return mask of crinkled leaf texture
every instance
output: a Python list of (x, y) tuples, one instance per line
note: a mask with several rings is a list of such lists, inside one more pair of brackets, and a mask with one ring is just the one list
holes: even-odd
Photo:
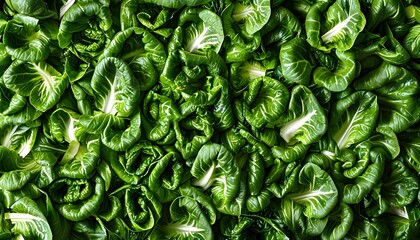
[(319, 1), (311, 6), (305, 20), (305, 24), (307, 35), (307, 42), (313, 47), (325, 51), (329, 51), (334, 48), (341, 51), (349, 50), (353, 45), (360, 32), (364, 29), (366, 23), (366, 19), (362, 11), (360, 4), (358, 0), (336, 0), (331, 5), (331, 1)]
[(302, 168), (299, 174), (299, 181), (297, 191), (294, 191), (284, 197), (298, 204), (305, 206), (304, 215), (309, 218), (322, 218), (327, 216), (334, 208), (338, 201), (338, 191), (334, 182), (329, 174), (313, 163), (307, 163)]

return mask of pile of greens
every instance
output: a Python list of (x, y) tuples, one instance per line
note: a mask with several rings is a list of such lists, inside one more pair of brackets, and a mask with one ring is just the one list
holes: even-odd
[(67, 0), (1, 0), (0, 26), (0, 239), (362, 239), (420, 239), (420, 0)]

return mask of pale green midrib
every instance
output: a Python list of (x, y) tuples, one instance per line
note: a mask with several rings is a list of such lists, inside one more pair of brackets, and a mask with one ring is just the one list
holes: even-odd
[(48, 90), (51, 90), (53, 88), (54, 84), (54, 77), (52, 76), (38, 65), (34, 63), (31, 63), (32, 65), (39, 74), (44, 81), (43, 82), (47, 84), (45, 84)]

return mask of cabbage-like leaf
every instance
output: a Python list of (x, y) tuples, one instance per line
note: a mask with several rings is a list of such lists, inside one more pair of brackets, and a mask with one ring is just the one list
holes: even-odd
[(280, 51), (280, 58), (281, 68), (285, 79), (290, 82), (304, 85), (308, 84), (311, 78), (312, 64), (310, 60), (310, 56), (309, 47), (307, 43), (301, 38), (295, 38), (287, 42), (282, 45)]
[(210, 49), (214, 50), (217, 54), (219, 52), (224, 39), (223, 27), (220, 17), (213, 12), (206, 9), (186, 8), (181, 14), (179, 20), (179, 25), (182, 26), (182, 30), (184, 38), (182, 46), (185, 51), (192, 53), (203, 53)]
[[(272, 165), (274, 160), (274, 159), (271, 152), (269, 147), (262, 141), (251, 133), (243, 129), (239, 129), (239, 135), (246, 140), (247, 145), (245, 145), (243, 150), (250, 153), (254, 152), (258, 152), (258, 154), (262, 156), (264, 167), (268, 167)], [(242, 163), (238, 163), (241, 164), (240, 167)]]
[(105, 48), (103, 52), (99, 57), (99, 61), (107, 57), (115, 57), (124, 60), (129, 66), (140, 85), (140, 89), (143, 91), (149, 89), (156, 84), (159, 77), (158, 73), (163, 70), (167, 56), (164, 46), (152, 33), (139, 28), (130, 28), (117, 33), (111, 41)]
[(373, 239), (377, 240), (382, 239), (389, 239), (390, 233), (390, 231), (387, 225), (382, 222), (370, 220), (368, 219), (355, 219), (350, 229), (347, 234), (343, 239)]
[(374, 30), (378, 25), (384, 21), (387, 21), (391, 26), (400, 25), (405, 22), (405, 17), (406, 19), (404, 8), (402, 1), (394, 1), (378, 0), (374, 0), (370, 2), (369, 13), (368, 11), (366, 18), (366, 29), (370, 31)]
[(148, 3), (152, 3), (161, 6), (169, 8), (180, 9), (185, 6), (198, 6), (203, 5), (209, 2), (211, 0), (143, 0), (143, 2)]
[(63, 15), (60, 22), (59, 31), (57, 37), (60, 48), (66, 48), (70, 47), (72, 51), (85, 61), (88, 62), (94, 62), (93, 60), (101, 53), (113, 34), (112, 25), (113, 22), (110, 10), (107, 6), (103, 6), (103, 3), (98, 0), (91, 1), (78, 1), (71, 5)]
[(352, 208), (348, 205), (344, 203), (340, 203), (330, 214), (328, 218), (328, 222), (321, 236), (322, 240), (330, 239), (332, 240), (337, 239), (341, 239), (347, 234), (351, 227), (353, 222), (353, 218), (354, 214)]
[(59, 177), (82, 178), (90, 178), (93, 174), (96, 169), (99, 160), (100, 150), (100, 141), (98, 136), (93, 136), (82, 143), (70, 142), (69, 148), (66, 153), (63, 157), (61, 161), (56, 165), (56, 170)]
[[(126, 0), (121, 2), (120, 18), (120, 22), (122, 30), (125, 30), (131, 27), (144, 27), (154, 32), (163, 36), (168, 37), (172, 33), (173, 29), (167, 27), (173, 18), (173, 9), (169, 9), (166, 7), (159, 7), (154, 4), (148, 4), (144, 1), (138, 0)], [(174, 3), (178, 3), (181, 1), (174, 1)], [(166, 1), (162, 3), (169, 3)]]
[(340, 51), (345, 51), (350, 49), (353, 45), (360, 32), (364, 29), (366, 23), (366, 19), (362, 11), (360, 4), (358, 0), (338, 0), (334, 1), (320, 1), (311, 6), (305, 20), (305, 24), (307, 35), (307, 41), (311, 46), (320, 50), (328, 51), (334, 48)]
[(59, 72), (52, 66), (44, 62), (35, 63), (27, 62), (23, 63), (16, 60), (6, 71), (3, 78), (6, 87), (23, 96), (28, 96), (31, 104), (39, 111), (44, 112), (53, 107), (60, 99), (68, 85), (69, 81), (67, 77)]
[(368, 44), (368, 46), (358, 52), (360, 58), (367, 58), (369, 55), (374, 54), (378, 55), (382, 59), (387, 62), (391, 64), (398, 65), (406, 65), (410, 60), (410, 54), (400, 42), (394, 37), (392, 32), (388, 25), (386, 25), (386, 36), (380, 38), (376, 40), (372, 43)]
[(414, 74), (405, 68), (383, 62), (379, 67), (369, 72), (359, 79), (355, 81), (354, 86), (356, 90), (360, 90), (371, 91), (378, 96), (379, 113), (378, 126), (390, 126), (394, 132), (398, 133), (405, 130), (420, 119), (420, 110), (417, 106), (418, 102), (418, 94), (420, 87), (420, 82)]
[(291, 40), (297, 36), (299, 36), (302, 31), (302, 27), (297, 17), (288, 9), (282, 6), (278, 6), (270, 11), (272, 12), (268, 21), (261, 30), (261, 33), (263, 37), (262, 42), (267, 46), (271, 44), (275, 44), (280, 46), (290, 40)]
[(282, 220), (277, 212), (273, 211), (270, 209), (264, 209), (258, 214), (250, 216), (255, 219), (255, 223), (250, 230), (255, 233), (257, 239), (259, 238), (267, 240), (272, 239), (280, 239), (289, 240), (290, 238), (286, 235), (285, 231), (282, 226)]
[(262, 77), (255, 79), (249, 84), (247, 89), (242, 93), (242, 103), (236, 102), (242, 105), (241, 110), (243, 115), (248, 123), (253, 127), (260, 128), (265, 125), (278, 119), (285, 109), (290, 97), (289, 91), (284, 84), (279, 81), (269, 77)]
[(123, 117), (127, 117), (132, 113), (138, 102), (140, 96), (139, 85), (138, 81), (134, 77), (132, 72), (126, 63), (120, 59), (113, 57), (106, 57), (100, 62), (98, 64), (93, 75), (91, 82), (91, 86), (94, 92), (95, 102), (95, 106), (104, 113)]
[(369, 137), (370, 134), (375, 127), (377, 117), (379, 113), (379, 109), (376, 96), (370, 92), (358, 91), (336, 102), (331, 109), (329, 126), (328, 130), (329, 134), (337, 144), (339, 149), (343, 149), (362, 141)]
[[(0, 43), (0, 74), (2, 75), (12, 62), (12, 57), (8, 53), (6, 49), (6, 47), (4, 43)], [(0, 87), (3, 87), (3, 81), (0, 81)], [(0, 19), (0, 31), (2, 31), (1, 28), (1, 16)]]
[(238, 134), (239, 129), (235, 128), (232, 128), (224, 132), (221, 138), (221, 144), (223, 145), (231, 151), (237, 154), (246, 143), (246, 141), (242, 136)]
[(175, 199), (179, 194), (177, 190), (180, 186), (184, 180), (186, 172), (184, 169), (185, 167), (181, 160), (181, 156), (176, 151), (170, 151), (164, 155), (161, 159), (157, 160), (156, 163), (150, 171), (148, 179), (148, 184), (151, 191), (155, 194), (157, 199), (162, 203), (169, 202)]
[(169, 210), (169, 216), (161, 221), (151, 232), (150, 239), (183, 239), (187, 238), (203, 240), (213, 240), (214, 236), (208, 217), (203, 210), (203, 208), (194, 198), (181, 196), (172, 201)]
[(87, 239), (91, 238), (96, 239), (104, 239), (108, 236), (105, 227), (101, 224), (94, 218), (93, 218), (85, 220), (79, 221), (73, 223), (71, 231), (71, 239)]
[[(65, 56), (64, 71), (65, 73), (68, 77), (70, 82), (73, 83), (77, 81), (82, 80), (86, 78), (90, 78), (93, 71), (94, 70), (90, 67), (93, 66), (89, 63), (87, 63), (79, 58), (78, 56), (74, 54), (70, 51), (66, 51)], [(81, 100), (77, 93), (74, 94), (77, 100)], [(77, 87), (81, 88), (75, 84), (71, 84), (72, 89), (76, 87)]]
[[(219, 203), (214, 203), (219, 212), (223, 213), (224, 214), (235, 216), (240, 216), (246, 211), (247, 189), (246, 182), (247, 180), (244, 174), (242, 174), (241, 177), (237, 193), (233, 200), (229, 203), (228, 203), (221, 205), (216, 205)], [(219, 194), (223, 194), (220, 191)], [(266, 194), (262, 195), (265, 196)]]
[(122, 118), (110, 115), (111, 114), (98, 113), (94, 116), (86, 115), (82, 115), (79, 121), (81, 125), (85, 128), (86, 132), (93, 134), (101, 134), (101, 142), (107, 147), (113, 150), (118, 151), (126, 151), (131, 147), (140, 139), (141, 131), (140, 127), (141, 121), (140, 113), (135, 111), (130, 118)]
[(17, 125), (29, 123), (37, 119), (41, 114), (41, 112), (36, 110), (29, 102), (27, 98), (8, 89), (1, 82), (0, 84), (0, 119), (3, 124), (13, 125)]
[(54, 205), (63, 217), (72, 221), (80, 221), (86, 219), (99, 211), (102, 202), (104, 198), (105, 188), (104, 180), (98, 176), (94, 176), (91, 180), (79, 179), (74, 179), (64, 178), (57, 180), (49, 187), (48, 192), (52, 200)]
[(268, 21), (270, 17), (271, 12), (270, 1), (268, 0), (249, 0), (245, 1), (233, 1), (233, 9), (231, 17), (233, 21), (241, 24), (238, 24), (245, 35), (252, 35), (260, 30)]
[(379, 218), (379, 221), (389, 227), (391, 231), (391, 235), (393, 239), (417, 239), (420, 235), (420, 227), (419, 223), (420, 217), (420, 210), (418, 207), (406, 206), (408, 207), (395, 208), (391, 208), (390, 211)]
[(385, 172), (383, 181), (383, 185), (381, 191), (383, 196), (392, 207), (403, 207), (411, 203), (416, 200), (420, 185), (419, 180), (415, 173), (410, 169), (407, 168), (404, 163), (398, 159), (393, 161), (389, 169)]
[(228, 239), (242, 239), (246, 237), (250, 237), (252, 228), (255, 223), (255, 219), (253, 219), (250, 217), (246, 216), (242, 216), (236, 217), (227, 215), (223, 215), (220, 221), (221, 229), (221, 234), (224, 236)]
[[(138, 175), (134, 172), (130, 171), (132, 167), (129, 165), (125, 165), (128, 163), (127, 162), (132, 164), (135, 160), (136, 159), (129, 156), (120, 155), (118, 152), (106, 147), (102, 147), (101, 150), (101, 156), (104, 160), (108, 162), (110, 167), (113, 171), (113, 172), (117, 176), (123, 181), (127, 183), (135, 185), (139, 183), (142, 176), (142, 174)], [(142, 170), (147, 171), (147, 166), (140, 166), (140, 168), (146, 168)], [(135, 144), (132, 148), (136, 148)], [(128, 152), (131, 152), (131, 149), (129, 149)], [(124, 158), (127, 157), (127, 159)]]
[(223, 206), (233, 201), (239, 189), (240, 177), (240, 169), (232, 153), (228, 149), (221, 145), (213, 143), (210, 143), (203, 146), (198, 153), (196, 158), (193, 163), (191, 170), (191, 174), (195, 179), (194, 185), (202, 188), (211, 190), (211, 196), (215, 205), (220, 211)]
[(266, 208), (270, 203), (272, 194), (267, 188), (264, 184), (265, 175), (264, 160), (262, 156), (257, 152), (252, 152), (249, 156), (241, 157), (248, 161), (244, 162), (246, 168), (243, 168), (242, 171), (246, 171), (247, 179), (247, 191), (249, 195), (246, 200), (246, 204), (248, 211), (253, 212), (259, 212)]
[(10, 239), (12, 236), (11, 230), (12, 228), (11, 222), (5, 219), (4, 214), (5, 208), (3, 204), (3, 200), (4, 199), (0, 198), (1, 202), (0, 200), (0, 239)]
[(349, 204), (356, 204), (362, 201), (364, 197), (366, 197), (369, 192), (371, 192), (375, 185), (379, 183), (383, 175), (385, 166), (385, 160), (387, 156), (386, 150), (377, 148), (372, 148), (372, 144), (366, 141), (357, 145), (354, 150), (356, 154), (357, 163), (353, 166), (342, 166), (347, 169), (336, 169), (336, 171), (342, 172), (347, 179), (343, 191), (343, 202)]
[(311, 236), (317, 236), (321, 234), (325, 228), (327, 223), (328, 217), (322, 218), (309, 218), (304, 215), (304, 206), (301, 205), (285, 197), (279, 204), (279, 213), (280, 217), (283, 221), (288, 230), (295, 236), (301, 239), (307, 238)]
[(11, 206), (11, 211), (4, 214), (5, 219), (9, 219), (12, 223), (14, 225), (11, 231), (14, 235), (15, 238), (32, 239), (41, 239), (52, 240), (53, 237), (50, 226), (47, 220), (35, 201), (27, 197), (23, 197), (16, 202)]
[(342, 51), (335, 51), (338, 61), (337, 66), (333, 69), (323, 66), (318, 67), (315, 69), (313, 74), (314, 82), (320, 86), (325, 88), (331, 91), (338, 92), (345, 90), (356, 77), (356, 57), (354, 53), (350, 51), (340, 52)]
[(395, 159), (400, 153), (400, 148), (397, 136), (392, 130), (390, 127), (380, 127), (376, 128), (374, 133), (369, 137), (368, 141), (373, 144), (374, 147), (381, 148), (389, 153), (390, 159)]
[(405, 132), (397, 136), (401, 147), (401, 153), (400, 155), (403, 161), (405, 161), (412, 168), (418, 172), (420, 172), (420, 132), (418, 131), (415, 131), (411, 132)]
[(4, 6), (4, 10), (8, 15), (13, 16), (16, 14), (20, 14), (30, 16), (39, 19), (44, 19), (53, 17), (57, 15), (58, 14), (54, 11), (48, 8), (49, 7), (44, 0), (38, 0), (20, 1), (6, 0)]
[[(223, 29), (225, 33), (226, 38), (224, 42), (225, 55), (225, 62), (240, 62), (245, 61), (250, 58), (261, 43), (261, 35), (258, 31), (251, 35), (248, 34), (246, 28), (242, 25), (242, 21), (237, 22), (233, 19), (235, 7), (235, 4), (227, 1), (227, 5), (222, 12), (222, 17)], [(257, 6), (250, 3), (256, 1), (242, 1), (245, 5), (249, 5), (249, 11), (255, 13), (259, 13), (254, 10)], [(270, 7), (269, 5), (265, 7), (266, 12), (262, 14), (262, 17), (266, 17), (265, 22), (268, 21), (270, 14)], [(259, 23), (254, 27), (249, 25), (249, 30), (253, 31), (252, 27), (253, 28), (260, 28), (265, 25)], [(243, 12), (246, 14), (235, 16), (238, 17), (247, 17), (247, 12)], [(269, 1), (264, 0), (259, 2), (269, 3)], [(236, 7), (245, 6), (238, 3)]]
[(299, 178), (299, 173), (301, 169), (301, 165), (297, 164), (296, 162), (290, 163), (286, 163), (280, 160), (276, 160), (266, 179), (266, 183), (270, 184), (269, 189), (275, 197), (279, 198), (283, 198), (287, 194), (295, 190), (297, 186)]
[(119, 178), (129, 184), (138, 184), (141, 178), (147, 175), (151, 170), (154, 163), (160, 159), (164, 154), (163, 150), (149, 142), (143, 141), (145, 142), (138, 142), (132, 147), (126, 151), (124, 155), (121, 154), (119, 155), (115, 152), (108, 149), (106, 150), (102, 148), (102, 151), (105, 159), (109, 162), (111, 167)]
[(412, 27), (408, 33), (405, 37), (402, 43), (402, 44), (411, 56), (411, 57), (419, 59), (420, 57), (419, 44), (418, 44), (420, 41), (420, 25), (416, 25)]
[(261, 77), (265, 76), (267, 71), (266, 67), (261, 64), (260, 62), (254, 61), (243, 61), (245, 62), (240, 62), (232, 63), (230, 66), (230, 73), (229, 82), (231, 86), (232, 86), (234, 90), (239, 92), (249, 85), (250, 82), (255, 79)]
[(81, 116), (79, 114), (69, 109), (59, 108), (53, 112), (49, 118), (49, 125), (52, 137), (57, 140), (61, 142), (65, 142), (70, 143), (73, 141), (79, 141), (78, 137), (79, 133), (78, 132), (82, 130), (78, 124), (78, 120)]
[(406, 17), (411, 20), (411, 19), (417, 21), (415, 22), (420, 23), (420, 7), (413, 4), (413, 2), (410, 2), (411, 5), (405, 7), (405, 9)]
[(227, 216), (223, 216), (220, 221), (221, 229), (222, 234), (228, 239), (262, 239), (266, 240), (273, 239), (282, 239), (287, 240), (291, 239), (288, 237), (283, 229), (283, 220), (281, 219), (279, 214), (271, 209), (265, 209), (259, 213), (253, 214), (245, 214), (241, 216), (237, 217)]
[(208, 217), (209, 222), (213, 225), (216, 221), (217, 215), (216, 216), (217, 211), (214, 205), (211, 200), (211, 198), (199, 189), (195, 187), (191, 187), (189, 183), (182, 185), (179, 189), (180, 194), (185, 197), (190, 197), (196, 200), (203, 207), (203, 211), (205, 212)]
[(147, 187), (140, 185), (140, 186), (128, 188), (125, 190), (124, 201), (124, 210), (128, 217), (128, 226), (135, 231), (144, 231), (152, 229), (159, 220), (161, 216), (162, 212), (162, 205), (154, 195)]
[(38, 62), (46, 60), (49, 54), (49, 46), (48, 48), (49, 41), (48, 37), (41, 31), (38, 19), (28, 16), (17, 14), (19, 15), (15, 15), (11, 21), (9, 21), (4, 31), (4, 35), (3, 40), (6, 47), (7, 52), (15, 59), (23, 61)]
[(141, 127), (144, 127), (147, 138), (152, 141), (158, 141), (163, 139), (171, 135), (170, 132), (174, 133), (173, 127), (174, 125), (173, 123), (181, 119), (181, 115), (173, 100), (166, 96), (158, 94), (151, 90), (147, 94), (143, 100), (142, 117), (143, 122)]
[(119, 151), (125, 151), (136, 143), (140, 138), (141, 132), (140, 128), (141, 124), (141, 117), (139, 112), (133, 114), (129, 120), (129, 123), (125, 124), (124, 123), (125, 127), (108, 126), (101, 135), (101, 139), (103, 144), (108, 147), (114, 150)]
[(201, 89), (199, 89), (191, 94), (185, 93), (187, 92), (182, 92), (182, 96), (186, 102), (180, 105), (179, 109), (182, 115), (186, 116), (191, 114), (197, 108), (206, 108), (211, 111), (214, 118), (214, 126), (215, 130), (223, 131), (229, 128), (233, 125), (235, 119), (233, 113), (230, 101), (229, 88), (227, 79), (218, 75), (213, 78), (207, 77), (205, 82)]
[(280, 129), (280, 135), (286, 143), (290, 144), (301, 143), (308, 145), (318, 141), (327, 130), (327, 118), (323, 109), (311, 91), (306, 87), (302, 85), (297, 85), (292, 90), (288, 108), (285, 113), (276, 120), (272, 124)]
[(181, 153), (184, 159), (192, 158), (196, 155), (203, 145), (210, 141), (210, 140), (213, 135), (214, 131), (212, 124), (212, 115), (210, 115), (210, 112), (202, 108), (198, 108), (195, 113), (190, 114), (189, 116), (183, 119), (179, 122), (175, 122), (174, 126), (176, 138), (175, 146), (177, 150)]
[(311, 218), (322, 218), (327, 216), (333, 209), (338, 201), (338, 191), (334, 182), (329, 174), (313, 163), (307, 163), (302, 168), (299, 174), (299, 181), (297, 189), (286, 195), (285, 198), (296, 203), (304, 206), (305, 208), (303, 212), (306, 217)]
[(41, 166), (38, 164), (37, 160), (30, 156), (24, 158), (19, 155), (18, 152), (9, 149), (3, 146), (0, 146), (0, 171), (2, 174), (0, 177), (0, 188), (6, 190), (17, 190), (21, 188), (26, 184), (33, 179), (36, 174), (41, 170)]
[(15, 151), (24, 159), (30, 152), (34, 146), (37, 134), (38, 128), (37, 126), (17, 125), (9, 125), (0, 125), (0, 145), (9, 149)]

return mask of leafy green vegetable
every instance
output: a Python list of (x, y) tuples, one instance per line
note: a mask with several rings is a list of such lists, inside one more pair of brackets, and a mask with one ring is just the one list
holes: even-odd
[(13, 17), (13, 20), (9, 21), (4, 31), (4, 43), (6, 47), (7, 52), (15, 59), (26, 61), (37, 62), (46, 60), (49, 54), (48, 37), (43, 33), (38, 24), (39, 20), (35, 18), (28, 16), (18, 14)]
[(29, 97), (30, 103), (39, 111), (44, 112), (51, 108), (57, 103), (67, 87), (68, 87), (68, 81), (67, 77), (59, 72), (51, 65), (45, 62), (38, 62), (40, 63), (14, 61), (4, 74), (3, 80), (6, 87), (20, 95)]
[(158, 239), (251, 239), (420, 239), (420, 31), (420, 0), (78, 0), (4, 0), (0, 9), (0, 239)]
[(311, 6), (306, 16), (305, 23), (307, 34), (307, 40), (310, 45), (318, 49), (327, 51), (335, 48), (340, 51), (345, 51), (350, 49), (353, 45), (358, 35), (364, 28), (366, 23), (366, 19), (362, 11), (358, 0), (338, 0), (336, 1), (320, 1)]

